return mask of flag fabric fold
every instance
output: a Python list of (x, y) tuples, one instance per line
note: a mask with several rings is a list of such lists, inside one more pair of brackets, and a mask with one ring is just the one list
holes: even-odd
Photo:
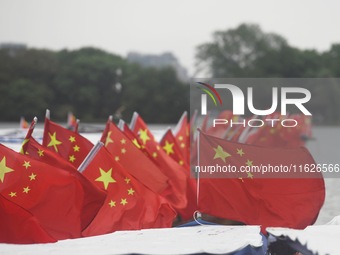
[[(136, 119), (130, 123), (132, 123), (131, 128), (143, 150), (144, 150), (160, 169), (169, 179), (169, 184), (171, 188), (168, 193), (164, 195), (184, 220), (190, 219), (196, 209), (196, 180), (190, 176), (190, 171), (167, 155), (166, 151), (164, 151), (155, 139), (152, 133), (142, 118), (136, 113), (135, 113), (133, 118)], [(184, 150), (188, 150), (186, 146)], [(187, 147), (188, 143), (185, 142)]]
[(57, 240), (49, 235), (43, 228), (40, 224), (38, 219), (34, 216), (28, 211), (16, 204), (5, 198), (4, 196), (0, 194), (0, 243), (26, 244), (37, 243), (47, 243), (56, 242)]
[(84, 193), (84, 196), (78, 199), (82, 201), (81, 214), (81, 228), (84, 229), (88, 226), (95, 216), (101, 207), (104, 202), (106, 195), (103, 191), (93, 184), (76, 169), (71, 163), (67, 161), (58, 154), (55, 153), (39, 143), (32, 137), (32, 133), (34, 129), (35, 125), (35, 121), (33, 120), (30, 126), (27, 134), (24, 140), (21, 150), (21, 154), (24, 154), (31, 158), (38, 160), (52, 166), (57, 167), (63, 171), (68, 172), (78, 180), (81, 185), (82, 189)]
[(0, 144), (0, 194), (12, 202), (20, 206), (34, 215), (39, 221), (44, 230), (53, 238), (59, 240), (63, 239), (81, 237), (81, 217), (82, 199), (84, 192), (78, 180), (71, 174), (60, 169), (18, 153)]
[(119, 162), (122, 166), (125, 169), (140, 182), (154, 192), (158, 194), (162, 194), (168, 187), (168, 182), (169, 180), (149, 158), (139, 149), (133, 141), (132, 141), (109, 119), (103, 132), (101, 137), (101, 141), (113, 156), (115, 160)]

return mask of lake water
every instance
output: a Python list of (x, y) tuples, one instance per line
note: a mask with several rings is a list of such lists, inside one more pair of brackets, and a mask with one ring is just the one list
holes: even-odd
[[(313, 135), (315, 139), (308, 142), (307, 147), (317, 163), (334, 164), (340, 164), (340, 127), (313, 127)], [(325, 178), (326, 193), (326, 197), (324, 205), (319, 214), (316, 224), (324, 224), (328, 222), (336, 216), (340, 214), (340, 174), (336, 179), (333, 175), (332, 178)], [(175, 126), (171, 125), (150, 125), (150, 129), (154, 132), (156, 138), (160, 138), (167, 128)], [(82, 134), (95, 144), (100, 138), (101, 134), (97, 133)], [(20, 144), (14, 143), (7, 143), (6, 146), (18, 151), (20, 148)], [(10, 128), (17, 128), (17, 125), (9, 124), (0, 124), (0, 130)], [(42, 128), (42, 123), (38, 127)]]

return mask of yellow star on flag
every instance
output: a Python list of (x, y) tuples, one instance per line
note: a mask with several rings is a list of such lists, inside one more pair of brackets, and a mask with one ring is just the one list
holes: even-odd
[(127, 184), (129, 184), (131, 180), (130, 179), (126, 177), (124, 180)]
[(39, 156), (40, 157), (44, 156), (44, 150), (39, 149), (37, 152)]
[(74, 136), (70, 136), (69, 139), (70, 142), (72, 143), (76, 141), (75, 137)]
[(27, 170), (29, 166), (30, 168), (31, 166), (29, 161), (24, 161), (23, 167), (24, 166)]
[(29, 176), (30, 180), (30, 181), (35, 180), (37, 175), (33, 173)]
[(111, 201), (107, 204), (109, 204), (111, 208), (116, 206), (116, 202), (112, 200), (109, 200)]
[(10, 172), (14, 171), (14, 170), (6, 166), (6, 157), (4, 156), (0, 163), (0, 178), (1, 182), (4, 182), (5, 174)]
[(237, 149), (237, 154), (241, 156), (242, 157), (245, 153), (244, 154), (242, 147), (241, 149)]
[(135, 137), (132, 141), (135, 146), (140, 149), (141, 147), (136, 138)]
[(51, 140), (50, 141), (48, 145), (46, 146), (49, 147), (53, 146), (56, 152), (58, 152), (57, 144), (58, 145), (62, 144), (62, 141), (61, 143), (58, 139), (57, 141), (56, 135), (56, 132), (54, 132), (53, 135), (50, 133), (48, 133), (49, 136)]
[(163, 147), (163, 148), (165, 151), (167, 155), (174, 154), (173, 148), (174, 144), (175, 143), (169, 143), (166, 139), (165, 144)]
[(135, 191), (136, 190), (134, 190), (131, 188), (126, 191), (128, 191), (128, 195), (133, 195)]
[(23, 188), (23, 193), (29, 194), (28, 193), (30, 190), (29, 186)]
[(224, 151), (222, 147), (219, 145), (215, 148), (213, 148), (215, 152), (214, 158), (212, 159), (216, 159), (220, 158), (220, 159), (224, 161), (222, 162), (226, 162), (225, 160), (226, 158), (231, 156), (228, 152)]
[(16, 196), (16, 192), (12, 192), (8, 195), (11, 197), (15, 197)]
[(247, 172), (247, 177), (253, 179), (253, 174), (251, 172)]
[(24, 145), (30, 140), (28, 139), (24, 139), (24, 140), (21, 146), (20, 150), (20, 154), (25, 154), (24, 149)]
[(143, 144), (146, 144), (147, 141), (151, 139), (150, 138), (147, 133), (147, 129), (143, 130), (141, 129), (139, 130), (140, 134), (139, 135), (141, 140), (143, 141)]
[(99, 169), (100, 171), (101, 176), (96, 179), (95, 180), (95, 181), (99, 181), (103, 182), (105, 190), (107, 189), (109, 184), (111, 183), (115, 183), (116, 181), (116, 180), (112, 178), (111, 174), (112, 172), (112, 168), (110, 169), (106, 172), (102, 169), (101, 168)]
[(105, 140), (105, 147), (107, 147), (109, 143), (113, 143), (113, 139), (112, 141), (111, 136), (112, 131), (109, 131)]
[(76, 144), (73, 148), (74, 152), (79, 152), (80, 151), (80, 147), (77, 145)]
[(248, 159), (246, 163), (247, 166), (252, 166), (253, 165), (253, 161), (252, 161)]
[(121, 144), (126, 144), (126, 140), (124, 138), (122, 139), (121, 140)]
[(76, 159), (74, 155), (70, 155), (69, 157), (69, 161), (72, 162), (74, 162)]
[(123, 199), (122, 197), (120, 204), (122, 204), (124, 206), (128, 203), (127, 200), (128, 199)]

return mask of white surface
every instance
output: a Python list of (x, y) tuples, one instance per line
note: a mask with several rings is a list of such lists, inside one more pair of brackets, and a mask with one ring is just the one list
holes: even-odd
[(256, 247), (262, 247), (262, 240), (259, 226), (197, 226), (191, 227), (160, 229), (152, 229), (136, 231), (120, 231), (110, 234), (93, 237), (65, 240), (50, 244), (16, 245), (4, 244), (0, 244), (0, 254), (7, 255), (40, 255), (45, 254), (54, 255), (73, 255), (77, 254), (86, 255), (104, 255), (136, 253), (143, 254), (187, 254), (200, 253), (204, 252), (218, 254), (227, 253), (239, 250), (249, 245)]
[(284, 228), (267, 228), (267, 231), (274, 236), (278, 237), (281, 236), (289, 237), (293, 241), (298, 240), (302, 245), (306, 245), (309, 250), (316, 254), (323, 255), (329, 254), (330, 255), (336, 255), (340, 254), (340, 247), (339, 243), (340, 239), (340, 233), (339, 216), (335, 217), (338, 218), (331, 221), (333, 225), (322, 225), (310, 226), (303, 230), (299, 230)]

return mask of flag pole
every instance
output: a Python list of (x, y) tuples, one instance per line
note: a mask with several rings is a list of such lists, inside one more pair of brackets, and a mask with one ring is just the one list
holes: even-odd
[[(197, 144), (197, 165), (200, 166), (200, 133), (201, 131), (198, 127), (197, 131), (198, 129), (199, 135), (198, 133)], [(200, 172), (199, 170), (196, 177), (197, 179), (197, 186), (196, 201), (196, 205), (198, 205), (199, 194), (200, 182)]]
[(135, 127), (138, 116), (138, 113), (136, 112), (134, 112), (132, 117), (131, 120), (130, 125), (129, 126), (131, 130), (134, 130), (134, 126)]
[[(197, 130), (199, 132), (197, 140), (197, 164), (199, 167), (200, 157), (199, 158), (200, 153), (199, 149), (200, 147), (200, 137), (201, 131), (198, 127)], [(202, 215), (197, 209), (193, 214), (193, 218), (197, 224), (202, 225), (204, 225), (198, 220), (201, 219)], [(198, 207), (199, 196), (200, 178), (200, 171), (198, 171), (197, 176), (197, 187), (196, 200), (196, 204)]]
[[(239, 143), (245, 143), (245, 141), (246, 141), (251, 130), (251, 127), (250, 126), (246, 126), (242, 132), (241, 133), (238, 140)], [(252, 120), (258, 117), (258, 115), (252, 115), (254, 116), (250, 119)]]
[(118, 128), (122, 131), (124, 131), (124, 127), (125, 121), (121, 119), (119, 119), (119, 121), (117, 125)]
[(78, 119), (76, 119), (76, 124), (74, 130), (75, 133), (80, 133), (78, 132), (80, 120)]
[(48, 109), (46, 109), (45, 119), (46, 117), (46, 119), (50, 119), (50, 110)]
[(26, 148), (27, 146), (26, 145), (28, 141), (31, 137), (38, 120), (37, 117), (34, 117), (29, 127), (24, 140), (22, 143), (20, 150), (21, 155), (22, 154), (25, 154)]
[(78, 170), (81, 174), (86, 168), (92, 161), (98, 152), (104, 145), (103, 143), (99, 141), (91, 150), (81, 164), (79, 165)]

